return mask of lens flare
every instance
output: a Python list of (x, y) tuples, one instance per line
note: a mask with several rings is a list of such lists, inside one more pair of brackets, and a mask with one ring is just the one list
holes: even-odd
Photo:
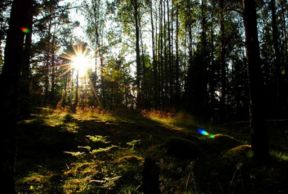
[(20, 29), (23, 33), (28, 34), (26, 33), (30, 33), (31, 30), (29, 28), (25, 27), (21, 27)]
[(215, 135), (214, 134), (210, 134), (209, 137), (209, 138), (214, 139), (215, 137)]
[(207, 131), (201, 128), (197, 129), (198, 133), (204, 136), (208, 136), (209, 134)]
[(215, 137), (215, 135), (208, 132), (204, 129), (202, 128), (198, 128), (197, 131), (200, 135), (206, 136), (212, 139), (216, 138)]
[(92, 63), (89, 59), (89, 57), (84, 55), (85, 54), (79, 53), (81, 54), (78, 54), (73, 57), (72, 58), (71, 64), (73, 69), (74, 69), (79, 72), (80, 77), (85, 75), (88, 71), (88, 70), (92, 68)]
[(71, 50), (63, 55), (62, 58), (63, 58), (69, 61), (68, 64), (68, 68), (69, 66), (70, 70), (75, 70), (76, 74), (78, 74), (80, 78), (83, 78), (87, 76), (89, 71), (93, 70), (93, 69), (95, 66), (95, 64), (89, 54), (88, 49), (85, 45), (85, 44), (80, 43), (72, 47), (72, 50)]

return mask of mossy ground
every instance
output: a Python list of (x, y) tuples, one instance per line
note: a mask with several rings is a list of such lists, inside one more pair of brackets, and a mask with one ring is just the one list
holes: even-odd
[[(153, 157), (160, 168), (160, 188), (163, 193), (238, 193), (260, 193), (264, 191), (277, 190), (278, 193), (288, 191), (282, 180), (287, 180), (287, 153), (284, 148), (288, 145), (280, 145), (282, 149), (273, 151), (273, 155), (279, 159), (272, 164), (259, 166), (252, 162), (251, 155), (251, 146), (242, 144), (247, 140), (248, 134), (242, 133), (239, 141), (230, 136), (225, 135), (201, 136), (197, 131), (200, 124), (194, 122), (193, 118), (182, 113), (177, 115), (169, 114), (160, 114), (156, 112), (140, 114), (114, 114), (103, 111), (79, 111), (75, 114), (60, 110), (53, 110), (46, 108), (41, 108), (28, 119), (20, 122), (17, 140), (18, 146), (16, 172), (17, 190), (19, 194), (33, 193), (63, 193), (67, 194), (82, 193), (141, 193), (141, 183), (144, 158), (148, 155)], [(189, 157), (179, 157), (172, 154), (175, 145), (188, 147), (191, 152)], [(225, 129), (218, 130), (208, 125), (204, 127), (211, 133), (225, 132)], [(193, 142), (190, 146), (189, 142)]]

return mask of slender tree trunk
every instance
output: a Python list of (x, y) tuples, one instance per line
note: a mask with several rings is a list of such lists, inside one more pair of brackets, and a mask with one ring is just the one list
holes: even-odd
[(243, 0), (243, 4), (244, 10), (243, 16), (245, 29), (246, 41), (246, 48), (248, 63), (249, 90), (250, 94), (250, 115), (251, 133), (251, 137), (252, 151), (253, 149), (255, 159), (261, 162), (265, 162), (266, 159), (269, 158), (268, 146), (265, 126), (264, 111), (265, 106), (263, 100), (264, 93), (263, 90), (263, 78), (261, 72), (259, 44), (258, 39), (257, 24), (257, 20), (255, 4), (255, 0)]
[[(49, 43), (48, 41), (48, 46), (47, 50), (45, 54), (46, 54), (45, 66), (45, 70), (44, 87), (44, 105), (48, 105), (47, 104), (49, 100), (49, 88), (50, 86), (49, 81), (50, 67), (50, 63), (51, 47), (50, 42), (51, 34), (52, 22), (50, 19), (48, 27), (48, 37)], [(52, 10), (51, 11), (52, 13)]]
[(135, 30), (135, 35), (136, 39), (135, 43), (136, 59), (136, 79), (137, 97), (137, 108), (140, 108), (141, 106), (142, 90), (141, 92), (142, 76), (141, 60), (140, 55), (140, 26), (139, 9), (139, 5), (138, 0), (130, 0), (132, 1), (133, 11)]
[[(280, 1), (281, 7), (281, 15), (282, 23), (281, 21), (282, 27), (282, 48), (282, 55), (281, 60), (282, 58), (282, 64), (284, 65), (283, 70), (285, 71), (285, 75), (280, 75), (283, 76), (283, 84), (280, 89), (283, 97), (283, 99), (288, 99), (288, 92), (287, 90), (283, 90), (283, 88), (288, 88), (288, 33), (287, 24), (286, 26), (287, 19), (286, 14), (287, 16), (287, 9), (285, 6), (286, 0), (282, 0)], [(287, 100), (286, 101), (287, 103)]]
[(176, 8), (176, 33), (175, 44), (176, 50), (175, 73), (175, 81), (176, 79), (175, 88), (175, 101), (177, 104), (176, 106), (180, 105), (178, 104), (180, 99), (180, 70), (179, 53), (179, 10), (178, 6), (179, 6), (177, 3)]
[(211, 18), (212, 18), (210, 30), (211, 35), (210, 54), (210, 62), (209, 75), (210, 73), (209, 80), (209, 95), (210, 99), (209, 102), (210, 102), (209, 109), (210, 115), (213, 120), (215, 119), (215, 113), (214, 109), (216, 104), (215, 91), (215, 83), (214, 79), (215, 75), (215, 52), (214, 39), (215, 41), (214, 34), (214, 11), (212, 10), (215, 10), (215, 2), (212, 3), (212, 7)]
[(55, 63), (55, 30), (52, 36), (51, 47), (51, 87), (50, 102), (54, 104), (55, 96), (55, 74), (56, 70)]
[(64, 83), (64, 88), (62, 98), (61, 107), (65, 108), (67, 104), (67, 92), (68, 78), (68, 73), (66, 74), (64, 80), (65, 78)]
[(225, 37), (225, 33), (224, 14), (224, 0), (220, 0), (219, 4), (220, 10), (220, 21), (221, 45), (220, 58), (221, 70), (221, 89), (220, 108), (220, 115), (222, 122), (226, 114), (226, 92), (227, 88), (226, 77), (226, 48)]
[(169, 59), (168, 55), (167, 35), (167, 29), (168, 27), (166, 19), (167, 15), (167, 10), (165, 1), (167, 0), (163, 0), (163, 5), (162, 3), (163, 9), (163, 45), (164, 49), (163, 54), (163, 70), (162, 74), (163, 84), (163, 99), (162, 97), (163, 107), (161, 108), (167, 108), (168, 102), (168, 65)]
[[(285, 7), (285, 2), (286, 2), (285, 0), (281, 0), (281, 11), (282, 27), (282, 37), (284, 38), (283, 41), (283, 51), (282, 60), (283, 64), (286, 64), (285, 68), (287, 73), (288, 71), (288, 64), (286, 63), (288, 58), (288, 37), (287, 33), (286, 20), (287, 20), (286, 15), (285, 15), (287, 11)], [(288, 73), (287, 74), (288, 76)]]
[(21, 117), (25, 117), (29, 115), (31, 111), (30, 92), (30, 74), (31, 76), (30, 67), (31, 50), (32, 38), (32, 33), (33, 11), (32, 3), (31, 2), (30, 7), (28, 3), (26, 8), (27, 10), (27, 14), (25, 18), (27, 25), (27, 27), (30, 31), (30, 33), (26, 33), (25, 36), (25, 40), (23, 62), (21, 78), (20, 97), (20, 108), (21, 112), (20, 113)]
[(274, 101), (276, 106), (275, 108), (277, 113), (280, 109), (281, 102), (280, 95), (280, 87), (281, 79), (280, 81), (281, 73), (280, 71), (281, 61), (280, 57), (281, 59), (279, 44), (279, 35), (277, 23), (276, 9), (275, 0), (271, 0), (270, 5), (272, 20), (272, 30), (273, 44), (275, 56), (274, 73), (274, 79), (275, 93), (275, 97)]
[(147, 70), (145, 64), (145, 57), (144, 46), (142, 33), (141, 28), (142, 30), (141, 24), (139, 21), (140, 27), (140, 37), (141, 55), (142, 55), (141, 60), (142, 78), (142, 87), (141, 91), (142, 95), (142, 105), (143, 107), (147, 107), (150, 106), (150, 94), (151, 94), (149, 90), (148, 82), (147, 77)]
[(77, 111), (77, 107), (79, 102), (79, 70), (77, 70), (76, 79), (76, 84), (75, 88), (76, 86), (75, 91), (75, 100), (73, 106), (73, 110), (71, 110), (75, 113)]
[(167, 55), (168, 61), (167, 75), (167, 89), (169, 89), (169, 91), (167, 91), (169, 99), (169, 101), (168, 103), (170, 108), (172, 106), (173, 100), (174, 95), (173, 94), (174, 82), (173, 84), (174, 79), (173, 66), (173, 50), (172, 46), (173, 40), (172, 42), (173, 34), (173, 24), (172, 26), (173, 20), (173, 8), (171, 8), (171, 13), (170, 10), (170, 0), (167, 0), (167, 31), (168, 37), (167, 35), (168, 43), (168, 57)]
[(164, 22), (163, 21), (164, 14), (163, 13), (163, 0), (160, 0), (159, 11), (159, 36), (158, 40), (159, 44), (158, 49), (158, 57), (159, 71), (158, 75), (159, 83), (159, 107), (162, 108), (163, 108), (163, 72), (163, 62), (164, 64), (163, 56), (164, 46), (163, 36), (164, 32), (163, 25)]
[(208, 63), (207, 56), (208, 52), (207, 45), (207, 37), (206, 33), (207, 33), (206, 6), (206, 0), (202, 0), (201, 9), (202, 18), (201, 23), (202, 28), (201, 37), (201, 61), (202, 63), (199, 68), (200, 70), (200, 74), (202, 78), (200, 81), (199, 102), (200, 107), (199, 108), (199, 116), (204, 117), (208, 116), (207, 115), (208, 108), (207, 105), (208, 100), (207, 85), (207, 69)]
[(158, 99), (157, 94), (157, 69), (155, 49), (155, 35), (153, 11), (153, 5), (152, 1), (149, 2), (150, 10), (150, 14), (151, 30), (152, 48), (152, 57), (153, 75), (153, 104), (154, 108), (157, 107), (157, 103)]

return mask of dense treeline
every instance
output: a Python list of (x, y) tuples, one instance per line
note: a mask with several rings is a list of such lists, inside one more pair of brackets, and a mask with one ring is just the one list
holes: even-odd
[[(77, 84), (73, 77), (77, 73), (63, 65), (70, 61), (61, 57), (64, 53), (72, 49), (72, 45), (83, 44), (72, 32), (74, 28), (83, 28), (86, 32), (88, 39), (86, 40), (95, 65), (83, 82), (90, 82), (84, 87), (81, 83), (78, 88), (78, 95), (89, 95), (85, 101), (80, 97), (78, 103), (109, 108), (128, 108), (183, 109), (201, 117), (210, 118), (223, 121), (229, 119), (243, 119), (248, 118), (248, 90), (247, 61), (245, 45), (242, 2), (212, 1), (207, 0), (199, 1), (184, 0), (146, 1), (129, 0), (125, 1), (86, 1), (76, 6), (57, 1), (34, 1), (34, 9), (32, 51), (32, 57), (29, 80), (32, 97), (37, 104), (66, 106), (74, 104), (76, 98), (74, 90)], [(265, 91), (264, 95), (268, 117), (284, 116), (287, 112), (287, 47), (287, 1), (269, 1), (257, 2), (258, 27), (261, 62), (261, 69)], [(8, 1), (2, 3), (1, 42), (5, 44), (5, 29), (8, 25), (5, 19), (11, 5)], [(77, 21), (69, 19), (69, 12), (76, 9), (85, 16), (85, 26), (81, 25)]]
[[(267, 152), (264, 132), (258, 130), (264, 127), (264, 118), (281, 118), (288, 115), (288, 3), (284, 0), (243, 1), (207, 0), (109, 0), (88, 0), (76, 5), (59, 0), (6, 0), (0, 2), (0, 54), (1, 76), (1, 122), (10, 129), (16, 128), (14, 121), (29, 114), (31, 107), (46, 105), (64, 107), (76, 111), (77, 107), (91, 106), (109, 109), (141, 109), (184, 110), (198, 117), (219, 121), (248, 119), (249, 106), (252, 131), (252, 140), (252, 146), (259, 157), (266, 157)], [(1, 147), (8, 156), (7, 161), (1, 162), (1, 173), (13, 175), (13, 168), (4, 168), (3, 164), (13, 164), (15, 130), (4, 130), (4, 136)], [(84, 73), (71, 65), (74, 56), (78, 53), (85, 55), (89, 53), (93, 65)], [(72, 31), (81, 27), (86, 33), (85, 41), (78, 37)], [(85, 16), (85, 21), (75, 21), (75, 10)], [(13, 186), (13, 181), (8, 178), (5, 184)]]

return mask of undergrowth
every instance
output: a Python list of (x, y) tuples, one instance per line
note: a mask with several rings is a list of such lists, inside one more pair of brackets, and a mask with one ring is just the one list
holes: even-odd
[[(146, 111), (123, 114), (96, 109), (79, 109), (76, 113), (72, 113), (68, 110), (59, 109), (39, 108), (30, 118), (19, 122), (19, 133), (17, 139), (19, 148), (16, 169), (17, 190), (19, 194), (29, 193), (33, 194), (48, 193), (141, 193), (141, 186), (144, 158), (148, 155), (153, 156), (161, 170), (160, 177), (160, 190), (164, 193), (191, 193), (195, 194), (209, 191), (215, 193), (235, 192), (239, 188), (243, 191), (242, 185), (252, 187), (255, 192), (259, 183), (266, 183), (266, 179), (253, 183), (253, 177), (271, 173), (267, 167), (259, 171), (252, 166), (247, 164), (251, 157), (251, 145), (246, 145), (248, 134), (244, 134), (239, 141), (235, 139), (231, 131), (230, 136), (217, 134), (225, 132), (225, 128), (221, 129), (212, 124), (199, 122), (192, 116), (183, 112), (178, 113), (155, 111)], [(167, 154), (166, 142), (175, 137), (173, 143), (181, 142), (182, 146), (193, 142), (189, 150), (203, 150), (198, 143), (202, 141), (201, 146), (205, 146), (205, 156), (193, 156), (193, 160), (178, 158)], [(287, 153), (282, 150), (272, 150), (271, 155), (279, 161), (284, 162), (288, 160)], [(275, 179), (273, 185), (269, 189), (276, 187), (283, 178), (280, 169), (286, 169), (285, 165), (275, 169), (277, 173), (270, 179)], [(175, 149), (175, 151), (181, 154), (181, 147)], [(251, 184), (241, 183), (250, 180)], [(226, 182), (230, 187), (225, 187)], [(248, 179), (251, 174), (252, 180)]]

